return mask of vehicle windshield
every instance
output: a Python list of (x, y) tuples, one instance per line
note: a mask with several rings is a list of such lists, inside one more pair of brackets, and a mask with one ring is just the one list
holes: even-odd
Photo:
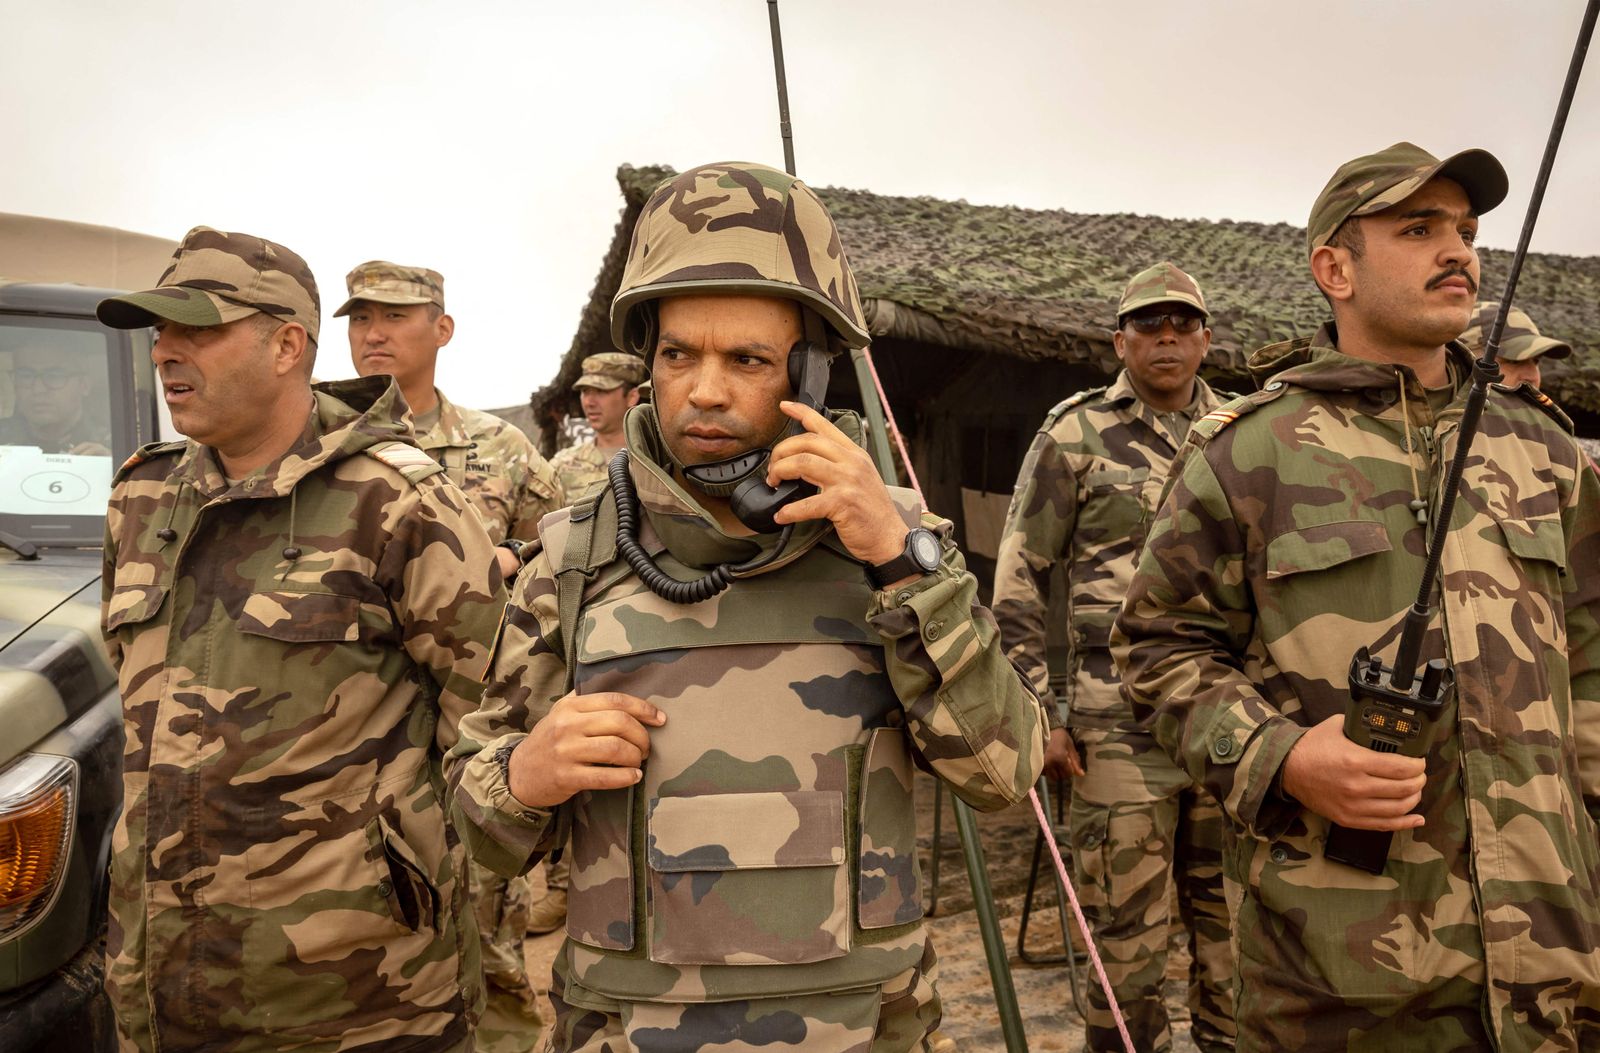
[(114, 467), (130, 452), (112, 437), (119, 432), (113, 413), (115, 336), (91, 321), (29, 317), (0, 317), (0, 530), (43, 544), (99, 544)]

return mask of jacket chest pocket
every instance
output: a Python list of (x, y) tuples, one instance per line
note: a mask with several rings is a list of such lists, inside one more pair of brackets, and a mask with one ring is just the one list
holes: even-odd
[(282, 588), (255, 591), (245, 599), (236, 626), (241, 633), (291, 644), (338, 643), (374, 640), (392, 629), (392, 621), (384, 607), (364, 602), (360, 597), (321, 591)]
[[(1326, 642), (1301, 631), (1303, 625), (1336, 608), (1344, 619), (1375, 626), (1388, 624), (1413, 600), (1417, 578), (1394, 567), (1392, 558), (1377, 562), (1369, 558), (1393, 551), (1388, 527), (1380, 521), (1356, 519), (1287, 529), (1268, 540), (1263, 555), (1265, 586), (1257, 600), (1264, 636), (1273, 643), (1281, 665), (1291, 632), (1325, 663), (1320, 646)], [(1343, 683), (1342, 673), (1335, 682)]]
[(838, 791), (812, 790), (663, 797), (655, 801), (648, 818), (649, 956), (653, 962), (690, 965), (801, 964), (842, 956), (850, 949), (849, 880), (845, 867), (844, 796)]
[(1075, 531), (1080, 545), (1103, 545), (1142, 535), (1148, 524), (1148, 511), (1145, 491), (1152, 474), (1148, 467), (1125, 467), (1096, 464), (1084, 475)]

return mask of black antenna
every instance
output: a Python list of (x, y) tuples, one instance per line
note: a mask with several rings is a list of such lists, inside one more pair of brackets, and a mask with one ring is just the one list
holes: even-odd
[(779, 109), (780, 133), (782, 138), (786, 171), (791, 175), (797, 175), (793, 150), (792, 129), (790, 120), (781, 32), (778, 7), (778, 0), (767, 0), (774, 61)]
[(1402, 690), (1408, 689), (1416, 670), (1421, 643), (1431, 617), (1431, 599), (1464, 468), (1486, 399), (1488, 385), (1502, 378), (1496, 361), (1502, 334), (1540, 210), (1600, 8), (1600, 0), (1588, 1), (1517, 245), (1509, 267), (1505, 288), (1481, 358), (1474, 365), (1474, 376), (1462, 420), (1457, 448), (1450, 464), (1417, 598), (1406, 618), (1394, 669), (1393, 686)]

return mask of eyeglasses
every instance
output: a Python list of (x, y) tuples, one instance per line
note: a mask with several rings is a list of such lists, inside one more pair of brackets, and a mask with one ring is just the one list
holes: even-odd
[(1204, 320), (1201, 316), (1183, 312), (1166, 312), (1154, 314), (1137, 314), (1127, 317), (1127, 323), (1140, 333), (1154, 334), (1159, 332), (1168, 321), (1176, 333), (1192, 333), (1202, 328)]
[(22, 368), (14, 371), (13, 375), (17, 388), (30, 387), (42, 384), (48, 391), (60, 391), (71, 381), (79, 378), (81, 374), (72, 370), (54, 369), (41, 371)]

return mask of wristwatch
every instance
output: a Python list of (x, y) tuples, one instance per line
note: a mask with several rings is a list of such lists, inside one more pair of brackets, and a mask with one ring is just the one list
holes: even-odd
[(927, 575), (938, 569), (941, 561), (941, 547), (938, 538), (929, 530), (919, 527), (910, 530), (906, 536), (904, 548), (898, 556), (885, 563), (865, 566), (866, 576), (876, 589), (882, 589), (906, 577)]

